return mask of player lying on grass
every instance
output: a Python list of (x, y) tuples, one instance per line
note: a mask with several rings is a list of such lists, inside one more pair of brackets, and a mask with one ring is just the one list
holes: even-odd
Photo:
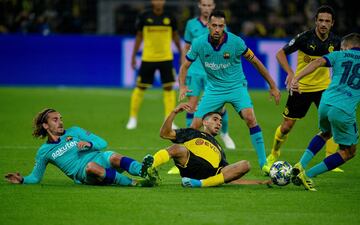
[(204, 187), (217, 186), (225, 183), (244, 184), (268, 184), (272, 181), (267, 180), (263, 181), (253, 180), (240, 180), (250, 169), (250, 164), (246, 159), (229, 165), (226, 159), (225, 154), (222, 148), (214, 137), (218, 134), (221, 129), (222, 123), (221, 115), (217, 112), (211, 112), (204, 115), (203, 120), (204, 131), (200, 131), (192, 128), (179, 129), (173, 130), (171, 125), (176, 115), (184, 110), (189, 111), (192, 109), (188, 103), (181, 103), (170, 114), (165, 121), (160, 130), (160, 137), (171, 140), (175, 144), (165, 149), (162, 149), (155, 153), (154, 158), (154, 162), (152, 168), (156, 168), (173, 158), (175, 165), (179, 168), (182, 179), (182, 185), (185, 187)]
[[(39, 149), (35, 158), (35, 165), (31, 174), (24, 177), (17, 173), (9, 173), (4, 176), (10, 183), (23, 184), (28, 184), (39, 183), (43, 176), (48, 163), (55, 165), (57, 167), (71, 179), (76, 183), (96, 185), (111, 185), (111, 184), (123, 186), (153, 186), (154, 184), (151, 179), (141, 179), (147, 177), (147, 169), (153, 164), (153, 157), (150, 155), (145, 156), (142, 164), (131, 158), (116, 153), (112, 151), (101, 151), (107, 147), (107, 142), (98, 136), (79, 127), (72, 127), (65, 130), (60, 113), (53, 109), (45, 109), (38, 113), (34, 120), (34, 127), (33, 136), (42, 139), (47, 137), (47, 141)], [(129, 174), (142, 177), (140, 180), (132, 179), (122, 174), (126, 170)]]
[[(293, 176), (292, 179), (293, 183), (297, 185), (303, 184), (306, 190), (316, 191), (314, 184), (311, 178), (331, 170), (343, 164), (355, 156), (357, 142), (359, 135), (356, 122), (356, 110), (360, 100), (360, 34), (356, 33), (352, 33), (344, 37), (341, 43), (341, 47), (342, 51), (334, 51), (310, 63), (298, 76), (293, 79), (291, 86), (293, 91), (299, 91), (299, 84), (302, 78), (309, 74), (317, 68), (324, 66), (333, 68), (333, 74), (331, 83), (322, 96), (319, 108), (319, 125), (321, 132), (313, 137), (298, 163), (294, 167), (292, 171)], [(340, 150), (333, 154), (327, 157), (321, 162), (306, 171), (304, 170), (313, 157), (319, 152), (326, 142), (333, 136), (335, 143), (339, 144)]]

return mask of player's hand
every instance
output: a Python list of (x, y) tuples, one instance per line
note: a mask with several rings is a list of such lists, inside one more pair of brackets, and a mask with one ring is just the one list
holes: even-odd
[(193, 110), (190, 105), (186, 102), (182, 103), (181, 103), (177, 106), (176, 107), (174, 110), (175, 113), (177, 113), (185, 111), (189, 112), (193, 112)]
[(270, 97), (273, 97), (275, 101), (275, 102), (277, 106), (280, 102), (281, 94), (279, 89), (275, 87), (276, 88), (270, 88)]
[(299, 83), (297, 79), (293, 79), (290, 85), (290, 89), (289, 92), (290, 90), (290, 94), (291, 96), (293, 92), (298, 92), (300, 93)]
[(285, 82), (286, 88), (288, 91), (289, 91), (291, 87), (291, 83), (294, 77), (294, 74), (290, 73), (287, 75)]
[(5, 175), (5, 179), (10, 183), (17, 184), (21, 184), (23, 181), (23, 177), (19, 174), (21, 173), (15, 172), (17, 173), (9, 173)]
[(186, 94), (192, 92), (192, 90), (189, 90), (187, 86), (183, 85), (183, 86), (181, 85), (179, 89), (179, 101), (182, 101), (186, 96)]
[(92, 146), (89, 142), (83, 141), (79, 141), (77, 145), (78, 149), (81, 150), (87, 150), (91, 148)]

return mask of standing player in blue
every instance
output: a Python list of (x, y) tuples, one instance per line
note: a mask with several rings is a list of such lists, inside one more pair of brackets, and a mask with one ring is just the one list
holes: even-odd
[[(214, 0), (199, 0), (198, 5), (200, 12), (200, 16), (189, 20), (186, 25), (185, 30), (184, 39), (186, 43), (184, 47), (184, 55), (188, 52), (194, 39), (204, 34), (208, 34), (209, 32), (207, 25), (211, 12), (214, 10), (215, 6)], [(189, 68), (188, 73), (186, 79), (186, 84), (192, 92), (187, 93), (189, 101), (188, 102), (192, 108), (196, 108), (198, 104), (200, 96), (206, 85), (206, 73), (204, 68), (201, 63), (200, 59), (196, 59)], [(221, 130), (220, 135), (227, 149), (235, 149), (235, 144), (229, 135), (228, 130), (228, 114), (224, 107), (224, 109), (222, 112), (222, 121), (223, 125)], [(195, 113), (188, 112), (186, 115), (186, 123), (187, 127), (190, 127), (192, 121)]]
[[(321, 132), (314, 136), (298, 163), (294, 167), (292, 173), (292, 182), (297, 185), (303, 184), (306, 190), (315, 191), (314, 184), (311, 178), (331, 170), (343, 164), (355, 156), (356, 146), (359, 136), (356, 121), (356, 110), (360, 100), (360, 34), (356, 33), (352, 33), (344, 37), (341, 43), (341, 51), (335, 51), (324, 56), (312, 62), (293, 79), (291, 86), (293, 91), (302, 91), (299, 87), (299, 81), (306, 76), (319, 67), (332, 67), (333, 74), (331, 83), (328, 88), (323, 94), (320, 102), (319, 111), (319, 125)], [(327, 157), (321, 162), (306, 171), (304, 169), (315, 155), (319, 152), (326, 142), (333, 136), (335, 143), (339, 144), (340, 150), (333, 154)]]
[(209, 17), (208, 27), (210, 34), (203, 35), (193, 41), (191, 48), (186, 56), (186, 61), (181, 65), (179, 78), (180, 88), (179, 97), (181, 101), (185, 97), (186, 93), (191, 92), (185, 84), (186, 77), (190, 66), (198, 57), (203, 65), (208, 76), (208, 82), (204, 94), (196, 112), (191, 127), (198, 130), (202, 124), (202, 116), (209, 112), (221, 110), (225, 103), (230, 103), (244, 120), (249, 128), (252, 143), (256, 151), (260, 167), (265, 173), (269, 173), (269, 165), (267, 165), (264, 142), (262, 132), (256, 120), (252, 103), (247, 88), (247, 82), (242, 68), (241, 59), (242, 55), (257, 69), (270, 86), (270, 95), (274, 97), (277, 105), (280, 99), (280, 92), (264, 65), (261, 62), (247, 46), (241, 38), (229, 32), (224, 31), (226, 25), (224, 12), (216, 10)]
[(34, 127), (33, 136), (37, 138), (47, 138), (47, 142), (40, 147), (35, 158), (35, 165), (31, 174), (24, 177), (17, 173), (9, 173), (4, 177), (11, 183), (32, 184), (40, 182), (43, 176), (48, 163), (55, 165), (57, 167), (71, 179), (76, 183), (96, 185), (106, 185), (135, 186), (154, 186), (153, 179), (134, 180), (120, 173), (126, 171), (133, 176), (147, 177), (147, 169), (153, 164), (153, 157), (150, 155), (145, 156), (143, 163), (139, 163), (133, 159), (121, 155), (111, 151), (100, 151), (107, 147), (107, 142), (101, 138), (79, 127), (72, 127), (65, 130), (60, 113), (53, 109), (43, 109), (34, 119)]

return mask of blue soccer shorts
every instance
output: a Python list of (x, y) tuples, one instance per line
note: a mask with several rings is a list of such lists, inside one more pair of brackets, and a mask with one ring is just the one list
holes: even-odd
[(322, 132), (331, 132), (333, 136), (335, 143), (348, 146), (352, 145), (357, 144), (359, 135), (356, 122), (356, 115), (350, 115), (346, 113), (342, 110), (333, 106), (321, 103), (319, 109), (319, 126)]

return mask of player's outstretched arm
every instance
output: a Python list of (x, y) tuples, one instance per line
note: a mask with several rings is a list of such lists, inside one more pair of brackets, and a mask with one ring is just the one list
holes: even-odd
[(299, 90), (299, 86), (298, 82), (304, 77), (311, 73), (319, 67), (323, 66), (326, 64), (326, 60), (322, 57), (315, 60), (310, 63), (292, 80), (291, 85), (291, 91), (301, 92), (300, 91), (302, 90)]
[(188, 60), (184, 60), (186, 61), (181, 65), (179, 73), (179, 101), (183, 100), (186, 96), (187, 92), (191, 92), (191, 90), (188, 90), (188, 88), (185, 84), (187, 73), (190, 66), (192, 62)]
[(21, 173), (15, 172), (17, 173), (9, 173), (5, 175), (5, 179), (10, 183), (17, 184), (21, 184), (23, 181), (23, 177), (19, 174)]
[(283, 49), (281, 49), (277, 52), (276, 57), (276, 58), (282, 68), (286, 71), (287, 75), (285, 82), (287, 90), (291, 89), (290, 88), (291, 82), (294, 77), (294, 73), (288, 62), (287, 57)]
[(248, 50), (244, 56), (258, 71), (267, 82), (270, 88), (269, 93), (270, 91), (270, 95), (274, 98), (275, 102), (277, 105), (279, 104), (281, 95), (279, 89), (278, 89), (276, 84), (270, 75), (268, 71), (263, 64), (254, 54), (249, 48)]
[(229, 182), (229, 184), (244, 185), (261, 185), (265, 184), (269, 185), (273, 183), (272, 182), (269, 178), (269, 180), (250, 180), (242, 179), (239, 179)]
[(187, 103), (180, 103), (170, 114), (166, 119), (161, 128), (160, 129), (160, 137), (164, 139), (168, 139), (172, 140), (176, 138), (176, 134), (175, 130), (172, 129), (172, 124), (177, 114), (185, 110), (186, 111), (190, 111), (191, 109), (190, 105)]

